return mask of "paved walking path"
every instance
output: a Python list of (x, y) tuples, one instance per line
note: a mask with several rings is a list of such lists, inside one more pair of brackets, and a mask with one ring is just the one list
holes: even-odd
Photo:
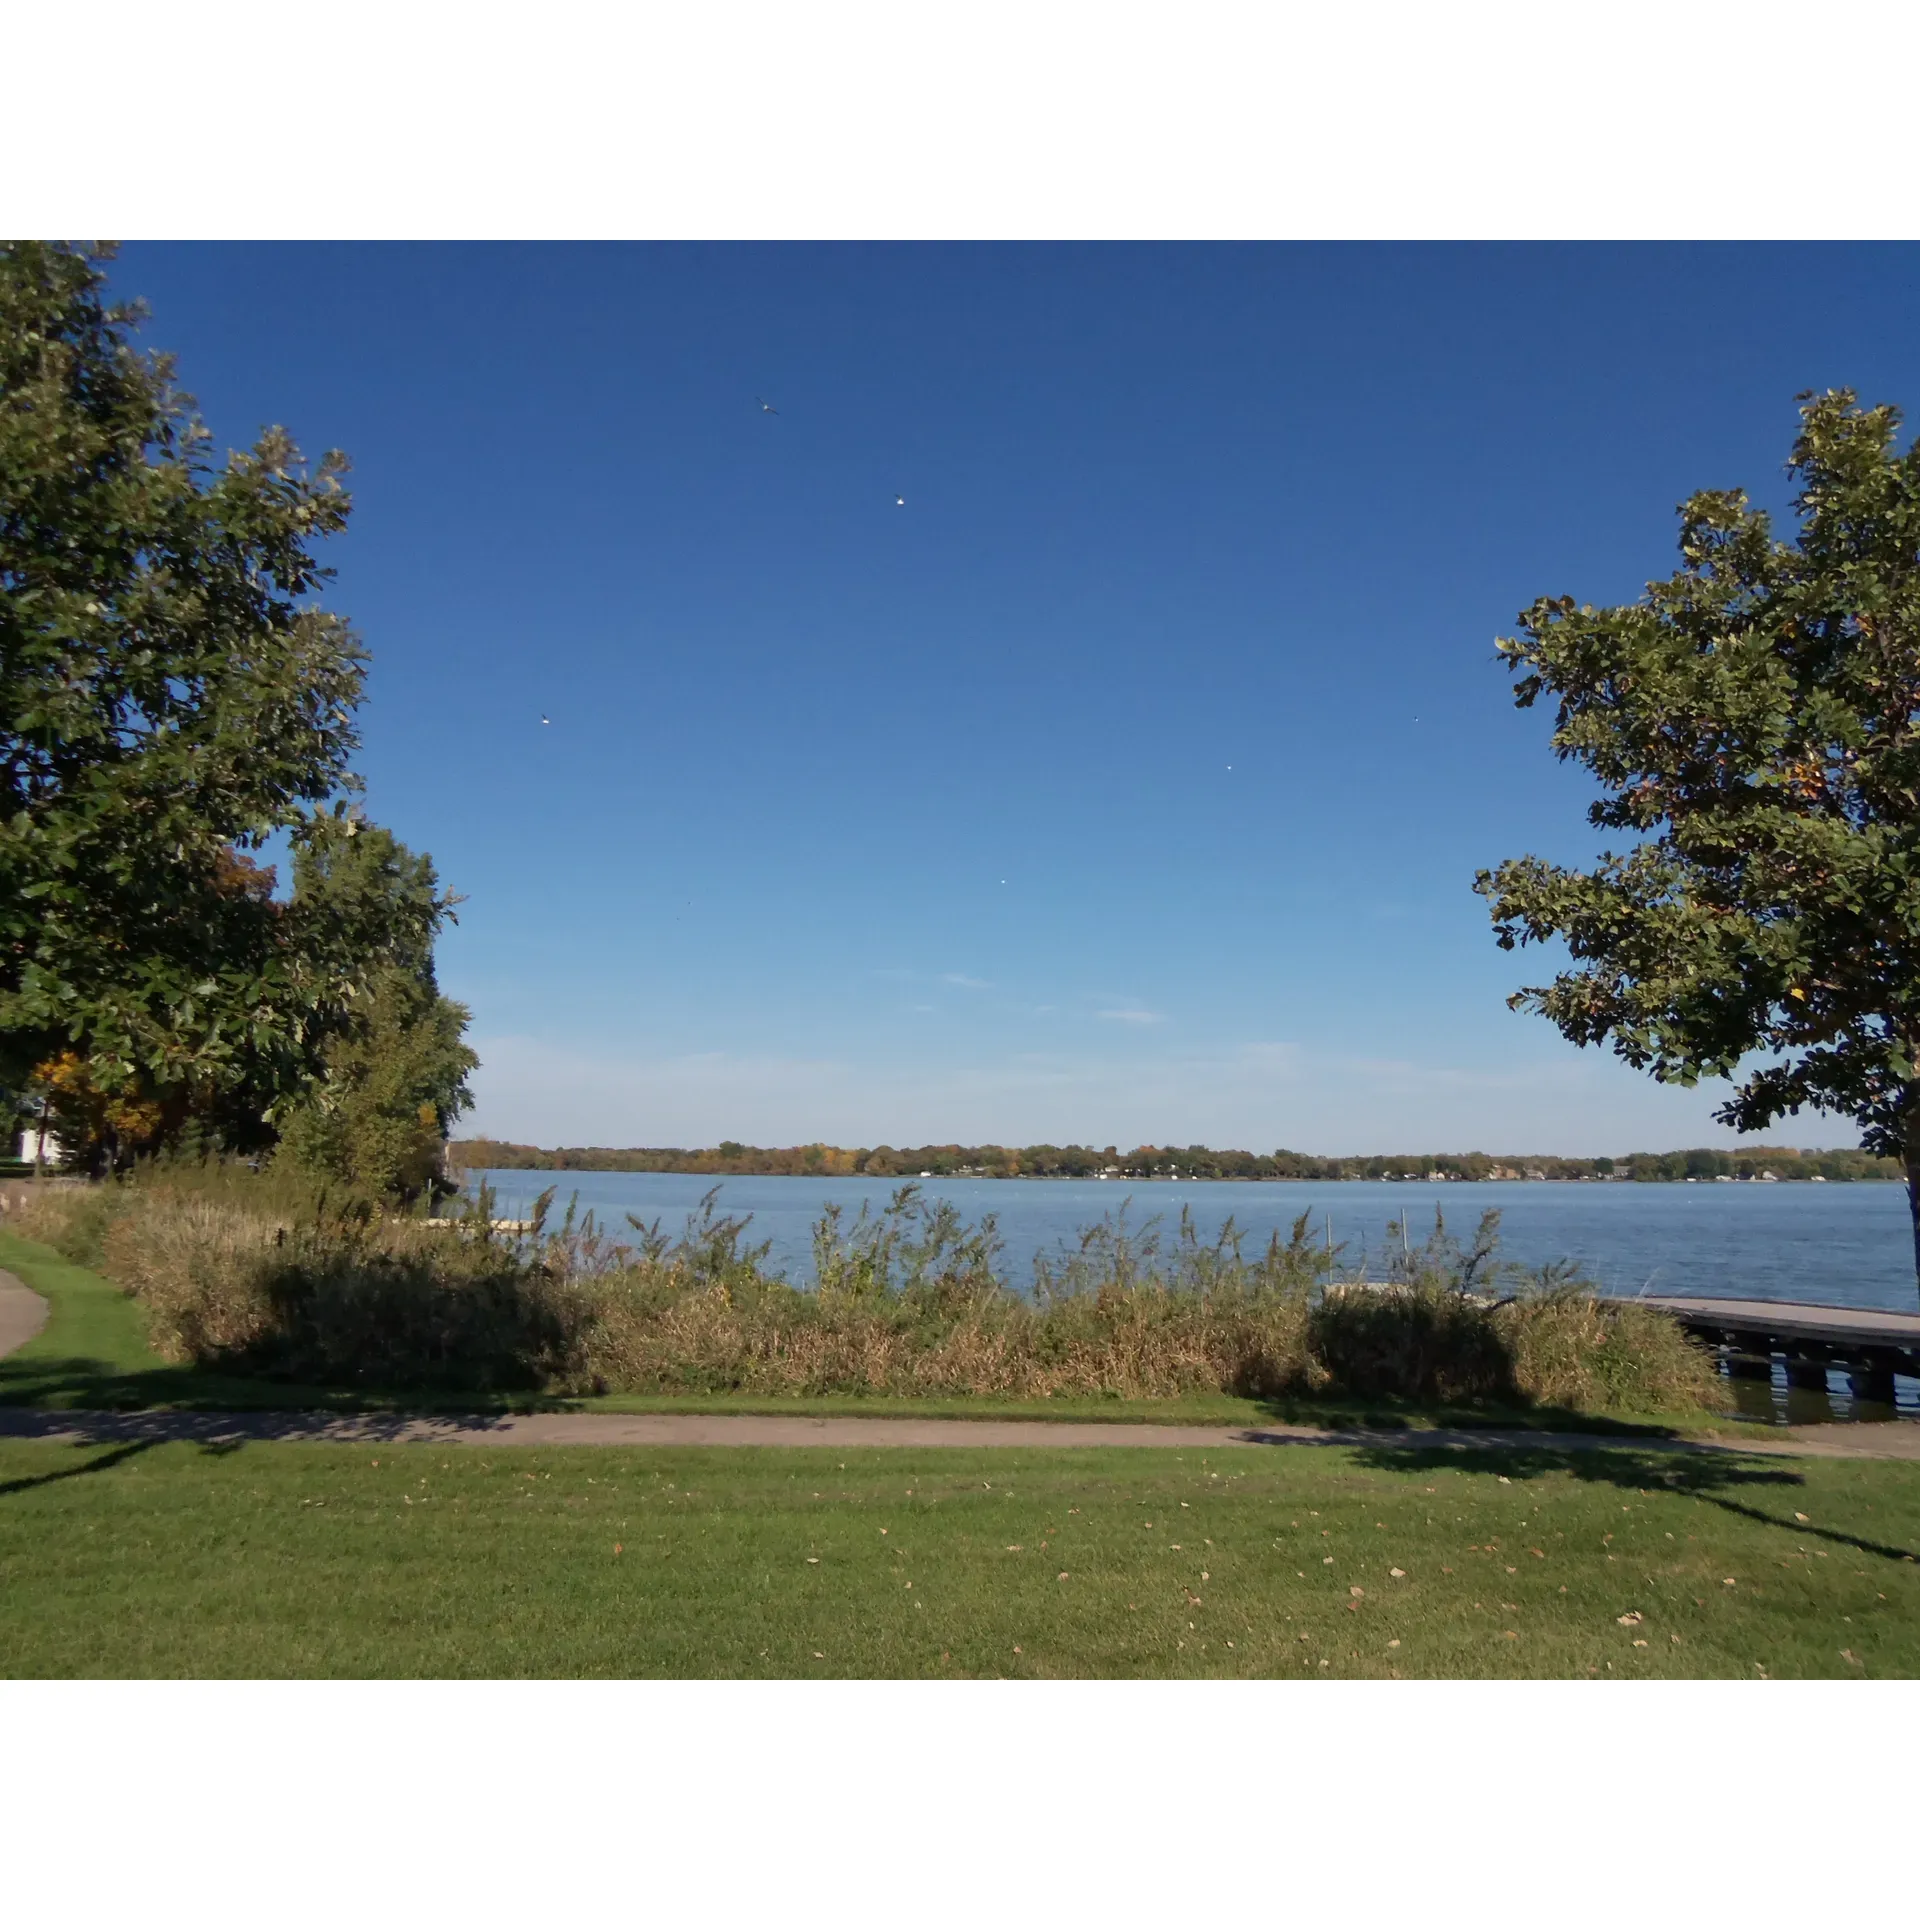
[(36, 1336), (45, 1325), (49, 1312), (48, 1302), (8, 1272), (0, 1269), (0, 1357), (11, 1352)]
[[(1624, 1446), (1683, 1452), (1731, 1451), (1920, 1461), (1920, 1422), (1871, 1422), (1768, 1429), (1698, 1440), (1516, 1430), (1325, 1429), (1287, 1424), (1244, 1427), (831, 1415), (549, 1413), (457, 1416), (160, 1410), (125, 1412), (0, 1407), (0, 1438), (40, 1438), (113, 1443), (183, 1440), (215, 1445), (253, 1440), (450, 1443), (483, 1446), (557, 1445), (992, 1448), (1064, 1449), (1095, 1448), (1215, 1449), (1260, 1446), (1493, 1449), (1527, 1447), (1582, 1451)], [(0, 1270), (0, 1356), (29, 1341), (46, 1322), (47, 1302)]]
[(256, 1440), (447, 1443), (493, 1447), (534, 1445), (876, 1448), (1019, 1448), (1045, 1450), (1100, 1448), (1219, 1449), (1264, 1446), (1335, 1448), (1593, 1451), (1619, 1447), (1685, 1453), (1729, 1452), (1920, 1461), (1920, 1424), (1905, 1421), (1773, 1430), (1695, 1440), (1586, 1433), (1451, 1429), (1329, 1429), (1281, 1424), (1249, 1427), (806, 1415), (553, 1413), (471, 1416), (174, 1411), (116, 1412), (0, 1408), (0, 1437), (34, 1437), (112, 1443), (185, 1439), (211, 1445)]

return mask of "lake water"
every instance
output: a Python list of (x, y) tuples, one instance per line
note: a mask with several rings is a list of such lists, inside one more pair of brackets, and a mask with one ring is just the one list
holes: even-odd
[[(1034, 1253), (1054, 1248), (1130, 1199), (1130, 1222), (1157, 1214), (1170, 1231), (1187, 1205), (1203, 1235), (1216, 1231), (1230, 1217), (1249, 1232), (1249, 1251), (1306, 1211), (1318, 1238), (1329, 1220), (1350, 1266), (1364, 1253), (1371, 1271), (1381, 1272), (1389, 1222), (1404, 1217), (1416, 1242), (1431, 1228), (1436, 1202), (1445, 1209), (1449, 1230), (1467, 1240), (1485, 1207), (1501, 1209), (1503, 1256), (1532, 1266), (1570, 1258), (1605, 1293), (1649, 1292), (1800, 1301), (1914, 1311), (1916, 1291), (1906, 1189), (1902, 1183), (1661, 1184), (1524, 1182), (1467, 1184), (930, 1179), (915, 1183), (973, 1220), (994, 1213), (1007, 1246), (1002, 1276), (1017, 1286), (1030, 1283)], [(897, 1182), (863, 1178), (748, 1177), (719, 1181), (709, 1175), (488, 1171), (500, 1216), (525, 1216), (538, 1192), (555, 1185), (559, 1208), (574, 1193), (605, 1229), (625, 1238), (627, 1212), (677, 1230), (686, 1213), (716, 1184), (722, 1210), (753, 1215), (752, 1239), (772, 1241), (774, 1263), (795, 1281), (811, 1280), (810, 1233), (824, 1203), (837, 1200), (851, 1215), (865, 1199), (877, 1209)]]

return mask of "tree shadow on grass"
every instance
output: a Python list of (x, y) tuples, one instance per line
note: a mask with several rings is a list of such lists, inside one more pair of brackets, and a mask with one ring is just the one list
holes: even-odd
[(1904, 1548), (1756, 1507), (1737, 1497), (1741, 1490), (1805, 1485), (1804, 1474), (1779, 1465), (1761, 1466), (1715, 1448), (1675, 1449), (1654, 1454), (1604, 1446), (1537, 1448), (1508, 1444), (1495, 1449), (1440, 1441), (1430, 1447), (1364, 1448), (1356, 1456), (1366, 1467), (1410, 1476), (1430, 1472), (1437, 1463), (1459, 1471), (1515, 1481), (1532, 1480), (1551, 1474), (1625, 1491), (1682, 1493), (1734, 1515), (1797, 1535), (1825, 1540), (1894, 1562), (1912, 1562), (1915, 1556)]
[(406, 1392), (301, 1384), (162, 1363), (135, 1371), (86, 1357), (0, 1361), (0, 1423), (9, 1412), (131, 1414), (173, 1412), (205, 1415), (355, 1416), (369, 1421), (426, 1419), (455, 1424), (482, 1424), (508, 1414), (552, 1410), (553, 1397), (534, 1392)]
[(22, 1493), (62, 1481), (107, 1471), (161, 1443), (158, 1439), (149, 1437), (131, 1441), (77, 1463), (44, 1474), (23, 1476), (0, 1482), (0, 1497)]
[(140, 1388), (120, 1385), (130, 1377), (110, 1363), (82, 1357), (65, 1357), (45, 1361), (10, 1359), (0, 1362), (0, 1407), (38, 1407), (67, 1405), (77, 1400), (98, 1404), (113, 1404), (116, 1393), (125, 1393), (119, 1404), (139, 1404)]

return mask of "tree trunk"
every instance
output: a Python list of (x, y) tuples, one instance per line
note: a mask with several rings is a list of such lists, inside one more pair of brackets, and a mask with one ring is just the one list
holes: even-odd
[(1907, 1116), (1903, 1155), (1906, 1172), (1910, 1213), (1914, 1243), (1916, 1285), (1920, 1288), (1920, 1107)]

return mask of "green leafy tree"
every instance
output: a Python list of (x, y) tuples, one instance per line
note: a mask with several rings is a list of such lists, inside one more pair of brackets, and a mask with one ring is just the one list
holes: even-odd
[(17, 1093), (50, 1060), (95, 1104), (138, 1100), (164, 1113), (163, 1134), (249, 1148), (271, 1141), (274, 1114), (308, 1082), (381, 972), (430, 943), (442, 906), (416, 887), (274, 898), (273, 874), (245, 857), (278, 830), (290, 834), (297, 866), (324, 866), (363, 829), (346, 804), (366, 658), (345, 621), (315, 604), (329, 573), (314, 558), (315, 544), (345, 527), (350, 505), (337, 452), (309, 466), (280, 428), (219, 462), (169, 359), (135, 348), (139, 309), (107, 302), (104, 252), (26, 243), (0, 246), (0, 1085)]
[(473, 1103), (464, 1083), (478, 1058), (464, 1043), (467, 1009), (441, 995), (425, 993), (397, 967), (377, 980), (353, 1026), (326, 1043), (321, 1077), (307, 1095), (282, 1117), (280, 1156), (318, 1177), (382, 1201), (409, 1202), (440, 1184), (447, 1129)]
[(307, 1089), (279, 1115), (280, 1155), (315, 1176), (380, 1200), (408, 1202), (434, 1187), (441, 1178), (444, 1143), (454, 1121), (474, 1103), (465, 1081), (479, 1061), (464, 1041), (468, 1009), (439, 993), (433, 960), (433, 937), (457, 902), (440, 891), (431, 858), (412, 852), (386, 830), (350, 819), (312, 834), (296, 853), (291, 914), (300, 936), (325, 950), (379, 954), (382, 964), (350, 999), (319, 1048)]
[(1586, 872), (1526, 856), (1477, 876), (1503, 948), (1559, 938), (1575, 963), (1547, 985), (1525, 988), (1509, 1004), (1547, 1016), (1577, 1045), (1605, 1044), (1661, 1082), (1737, 1081), (1718, 1117), (1745, 1132), (1807, 1108), (1855, 1120), (1868, 1150), (1905, 1159), (1920, 1271), (1920, 611), (1920, 452), (1895, 450), (1901, 415), (1840, 391), (1801, 397), (1801, 429), (1788, 466), (1797, 483), (1797, 537), (1785, 541), (1741, 491), (1699, 492), (1680, 508), (1680, 569), (1632, 605), (1598, 608), (1543, 597), (1521, 616), (1521, 637), (1502, 640), (1520, 707), (1556, 700), (1555, 754), (1588, 767), (1606, 792), (1588, 814), (1595, 827), (1631, 837)]

